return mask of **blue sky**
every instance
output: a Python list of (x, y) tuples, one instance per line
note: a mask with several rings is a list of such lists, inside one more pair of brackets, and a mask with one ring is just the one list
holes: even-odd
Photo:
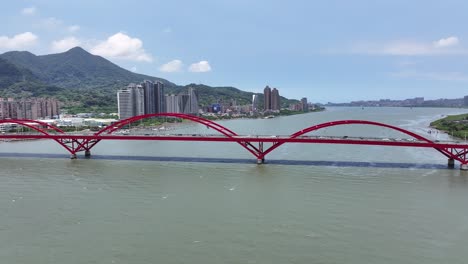
[(109, 1), (87, 0), (18, 0), (2, 2), (0, 30), (0, 53), (12, 50), (27, 50), (39, 55), (61, 52), (78, 45), (93, 53), (104, 57), (124, 68), (141, 73), (164, 78), (178, 84), (201, 83), (216, 86), (233, 86), (243, 90), (259, 92), (267, 85), (278, 88), (281, 95), (291, 98), (307, 97), (312, 102), (341, 102), (387, 98), (400, 99), (423, 96), (427, 99), (458, 98), (468, 95), (468, 26), (468, 2), (451, 0), (439, 1), (364, 0), (360, 1), (297, 1), (236, 0), (160, 1), (117, 0)]

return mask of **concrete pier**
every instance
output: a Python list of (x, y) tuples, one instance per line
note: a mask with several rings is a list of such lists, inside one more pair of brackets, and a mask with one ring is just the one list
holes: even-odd
[(70, 159), (77, 159), (77, 157), (76, 152), (75, 154), (71, 154)]
[(460, 166), (460, 170), (468, 171), (468, 164), (461, 164)]
[(90, 156), (91, 158), (91, 154), (90, 150), (86, 150), (85, 153), (85, 157), (89, 158)]
[(455, 166), (455, 160), (451, 158), (449, 158), (448, 161), (448, 168), (453, 169)]
[(257, 164), (264, 164), (265, 162), (265, 158), (261, 158), (263, 159), (257, 159)]

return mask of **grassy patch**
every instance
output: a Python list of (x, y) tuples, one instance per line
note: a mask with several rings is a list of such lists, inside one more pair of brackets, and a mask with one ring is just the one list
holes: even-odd
[(468, 136), (468, 113), (466, 114), (448, 116), (442, 119), (437, 120), (431, 123), (430, 125), (435, 128), (439, 130), (444, 131), (455, 137), (463, 139)]

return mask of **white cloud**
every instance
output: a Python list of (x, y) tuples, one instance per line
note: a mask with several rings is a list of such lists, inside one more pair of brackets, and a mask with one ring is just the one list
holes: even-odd
[(192, 72), (207, 72), (211, 71), (211, 67), (208, 61), (199, 61), (201, 62), (191, 64), (189, 67), (189, 71)]
[(164, 72), (169, 72), (167, 73), (174, 72), (180, 72), (182, 69), (183, 64), (181, 60), (173, 60), (169, 62), (160, 66), (159, 69), (159, 71)]
[(73, 32), (72, 33), (77, 31), (80, 30), (80, 26), (78, 25), (71, 25), (73, 26), (69, 26), (68, 29), (69, 32)]
[(36, 12), (37, 11), (35, 7), (26, 7), (28, 8), (24, 8), (21, 10), (21, 14), (26, 15), (34, 15)]
[(431, 46), (423, 43), (409, 42), (395, 42), (385, 46), (384, 47), (382, 51), (384, 54), (395, 55), (422, 55), (427, 54), (431, 52)]
[(69, 37), (64, 39), (56, 41), (53, 41), (51, 45), (51, 50), (54, 52), (63, 52), (68, 50), (74, 47), (79, 46), (81, 45), (81, 41), (74, 37)]
[(434, 42), (434, 46), (438, 48), (448, 47), (453, 46), (455, 46), (459, 44), (459, 40), (457, 37), (451, 36), (452, 37), (444, 38)]
[(143, 48), (143, 44), (141, 40), (137, 38), (133, 38), (123, 33), (119, 32), (111, 36), (106, 40), (91, 48), (91, 53), (105, 57), (109, 58), (129, 60), (133, 61), (137, 61), (152, 62), (153, 60), (151, 55), (146, 52)]
[(5, 36), (0, 36), (0, 49), (16, 50), (31, 46), (35, 44), (36, 44), (38, 37), (34, 34), (30, 32), (26, 32), (24, 33), (18, 34), (10, 38), (11, 37)]
[(440, 55), (468, 55), (468, 50), (462, 47), (458, 47), (460, 42), (456, 36), (452, 36), (447, 38), (443, 38), (436, 41), (431, 42), (409, 41), (395, 41), (388, 43), (362, 43), (354, 46), (352, 50), (353, 53), (373, 55), (384, 55), (407, 56), (417, 56)]

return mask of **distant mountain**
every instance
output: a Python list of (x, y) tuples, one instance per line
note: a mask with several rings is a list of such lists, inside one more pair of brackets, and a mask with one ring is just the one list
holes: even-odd
[(91, 54), (79, 47), (75, 47), (63, 53), (38, 56), (26, 51), (12, 51), (0, 55), (1, 58), (21, 68), (27, 69), (41, 81), (48, 84), (70, 89), (81, 88), (101, 88), (127, 85), (132, 82), (140, 82), (145, 79), (155, 80), (163, 82), (166, 87), (175, 87), (176, 85), (164, 79), (149, 76), (135, 73), (124, 69), (101, 57)]
[(34, 80), (37, 81), (37, 78), (33, 75), (31, 71), (28, 70), (21, 67), (16, 66), (16, 65), (4, 59), (0, 58), (0, 87), (8, 87), (16, 83), (24, 81), (26, 79)]
[[(65, 106), (73, 106), (78, 107), (84, 111), (91, 108), (103, 110), (116, 111), (117, 107), (116, 98), (116, 92), (130, 83), (139, 83), (145, 80), (159, 81), (165, 84), (166, 92), (176, 94), (187, 90), (188, 86), (195, 87), (199, 94), (201, 105), (207, 105), (219, 101), (228, 102), (234, 98), (237, 104), (246, 104), (250, 102), (254, 93), (242, 91), (233, 87), (214, 87), (192, 84), (185, 86), (179, 86), (165, 79), (139, 74), (126, 70), (99, 56), (93, 55), (78, 46), (62, 53), (38, 56), (26, 51), (11, 51), (0, 55), (0, 96), (7, 97), (52, 96), (64, 102)], [(288, 99), (282, 97), (282, 104), (289, 104)], [(261, 105), (263, 100), (259, 100)]]
[(44, 96), (53, 96), (59, 93), (64, 91), (64, 89), (51, 85), (44, 84), (28, 69), (15, 65), (4, 59), (0, 58), (0, 87), (3, 88), (3, 93), (7, 95), (13, 95), (17, 97)]

